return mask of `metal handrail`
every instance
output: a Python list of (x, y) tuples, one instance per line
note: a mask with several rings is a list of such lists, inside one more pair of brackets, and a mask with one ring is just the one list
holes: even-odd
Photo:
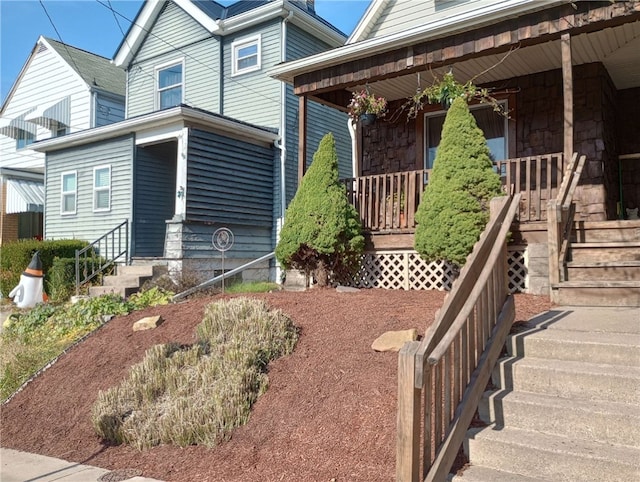
[(126, 220), (81, 250), (76, 250), (75, 255), (76, 295), (79, 295), (79, 287), (91, 280), (124, 257), (125, 264), (128, 264), (129, 258), (129, 227), (128, 218)]

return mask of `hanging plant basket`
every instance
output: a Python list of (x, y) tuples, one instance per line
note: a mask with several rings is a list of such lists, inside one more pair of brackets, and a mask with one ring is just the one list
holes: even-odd
[(373, 124), (374, 124), (377, 119), (377, 115), (375, 114), (370, 113), (360, 114), (359, 120), (362, 126), (369, 126)]

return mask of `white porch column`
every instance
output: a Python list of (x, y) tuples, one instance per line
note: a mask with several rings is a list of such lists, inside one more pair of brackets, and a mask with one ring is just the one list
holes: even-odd
[(189, 128), (185, 127), (178, 137), (177, 149), (176, 192), (174, 219), (178, 220), (178, 219), (182, 220), (186, 218), (186, 205), (187, 183), (187, 164), (188, 142), (188, 136)]

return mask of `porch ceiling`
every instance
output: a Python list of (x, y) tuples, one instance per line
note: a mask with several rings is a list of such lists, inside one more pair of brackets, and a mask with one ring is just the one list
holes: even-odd
[[(585, 33), (572, 37), (572, 48), (573, 64), (578, 65), (601, 61), (605, 66), (618, 90), (640, 86), (640, 20), (615, 27), (589, 33)], [(538, 72), (561, 68), (561, 48), (559, 39), (553, 41), (513, 50), (507, 54), (494, 54), (455, 63), (453, 70), (457, 80), (464, 82), (478, 75), (473, 81), (477, 84), (494, 83), (502, 80)], [(384, 80), (368, 84), (369, 89), (375, 94), (384, 96), (390, 101), (411, 97), (419, 87), (422, 89), (432, 84), (434, 75), (440, 76), (451, 67), (447, 66), (437, 69)], [(349, 89), (353, 91), (365, 88), (364, 84)]]

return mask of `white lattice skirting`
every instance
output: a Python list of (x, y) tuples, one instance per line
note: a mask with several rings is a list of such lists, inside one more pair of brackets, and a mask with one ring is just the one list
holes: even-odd
[[(360, 271), (344, 284), (360, 288), (375, 288), (417, 290), (449, 290), (455, 278), (455, 273), (450, 264), (442, 261), (428, 262), (422, 259), (416, 251), (393, 250), (395, 251), (380, 251), (363, 253)], [(523, 250), (509, 250), (509, 288), (511, 292), (524, 291), (526, 282), (526, 269)]]

